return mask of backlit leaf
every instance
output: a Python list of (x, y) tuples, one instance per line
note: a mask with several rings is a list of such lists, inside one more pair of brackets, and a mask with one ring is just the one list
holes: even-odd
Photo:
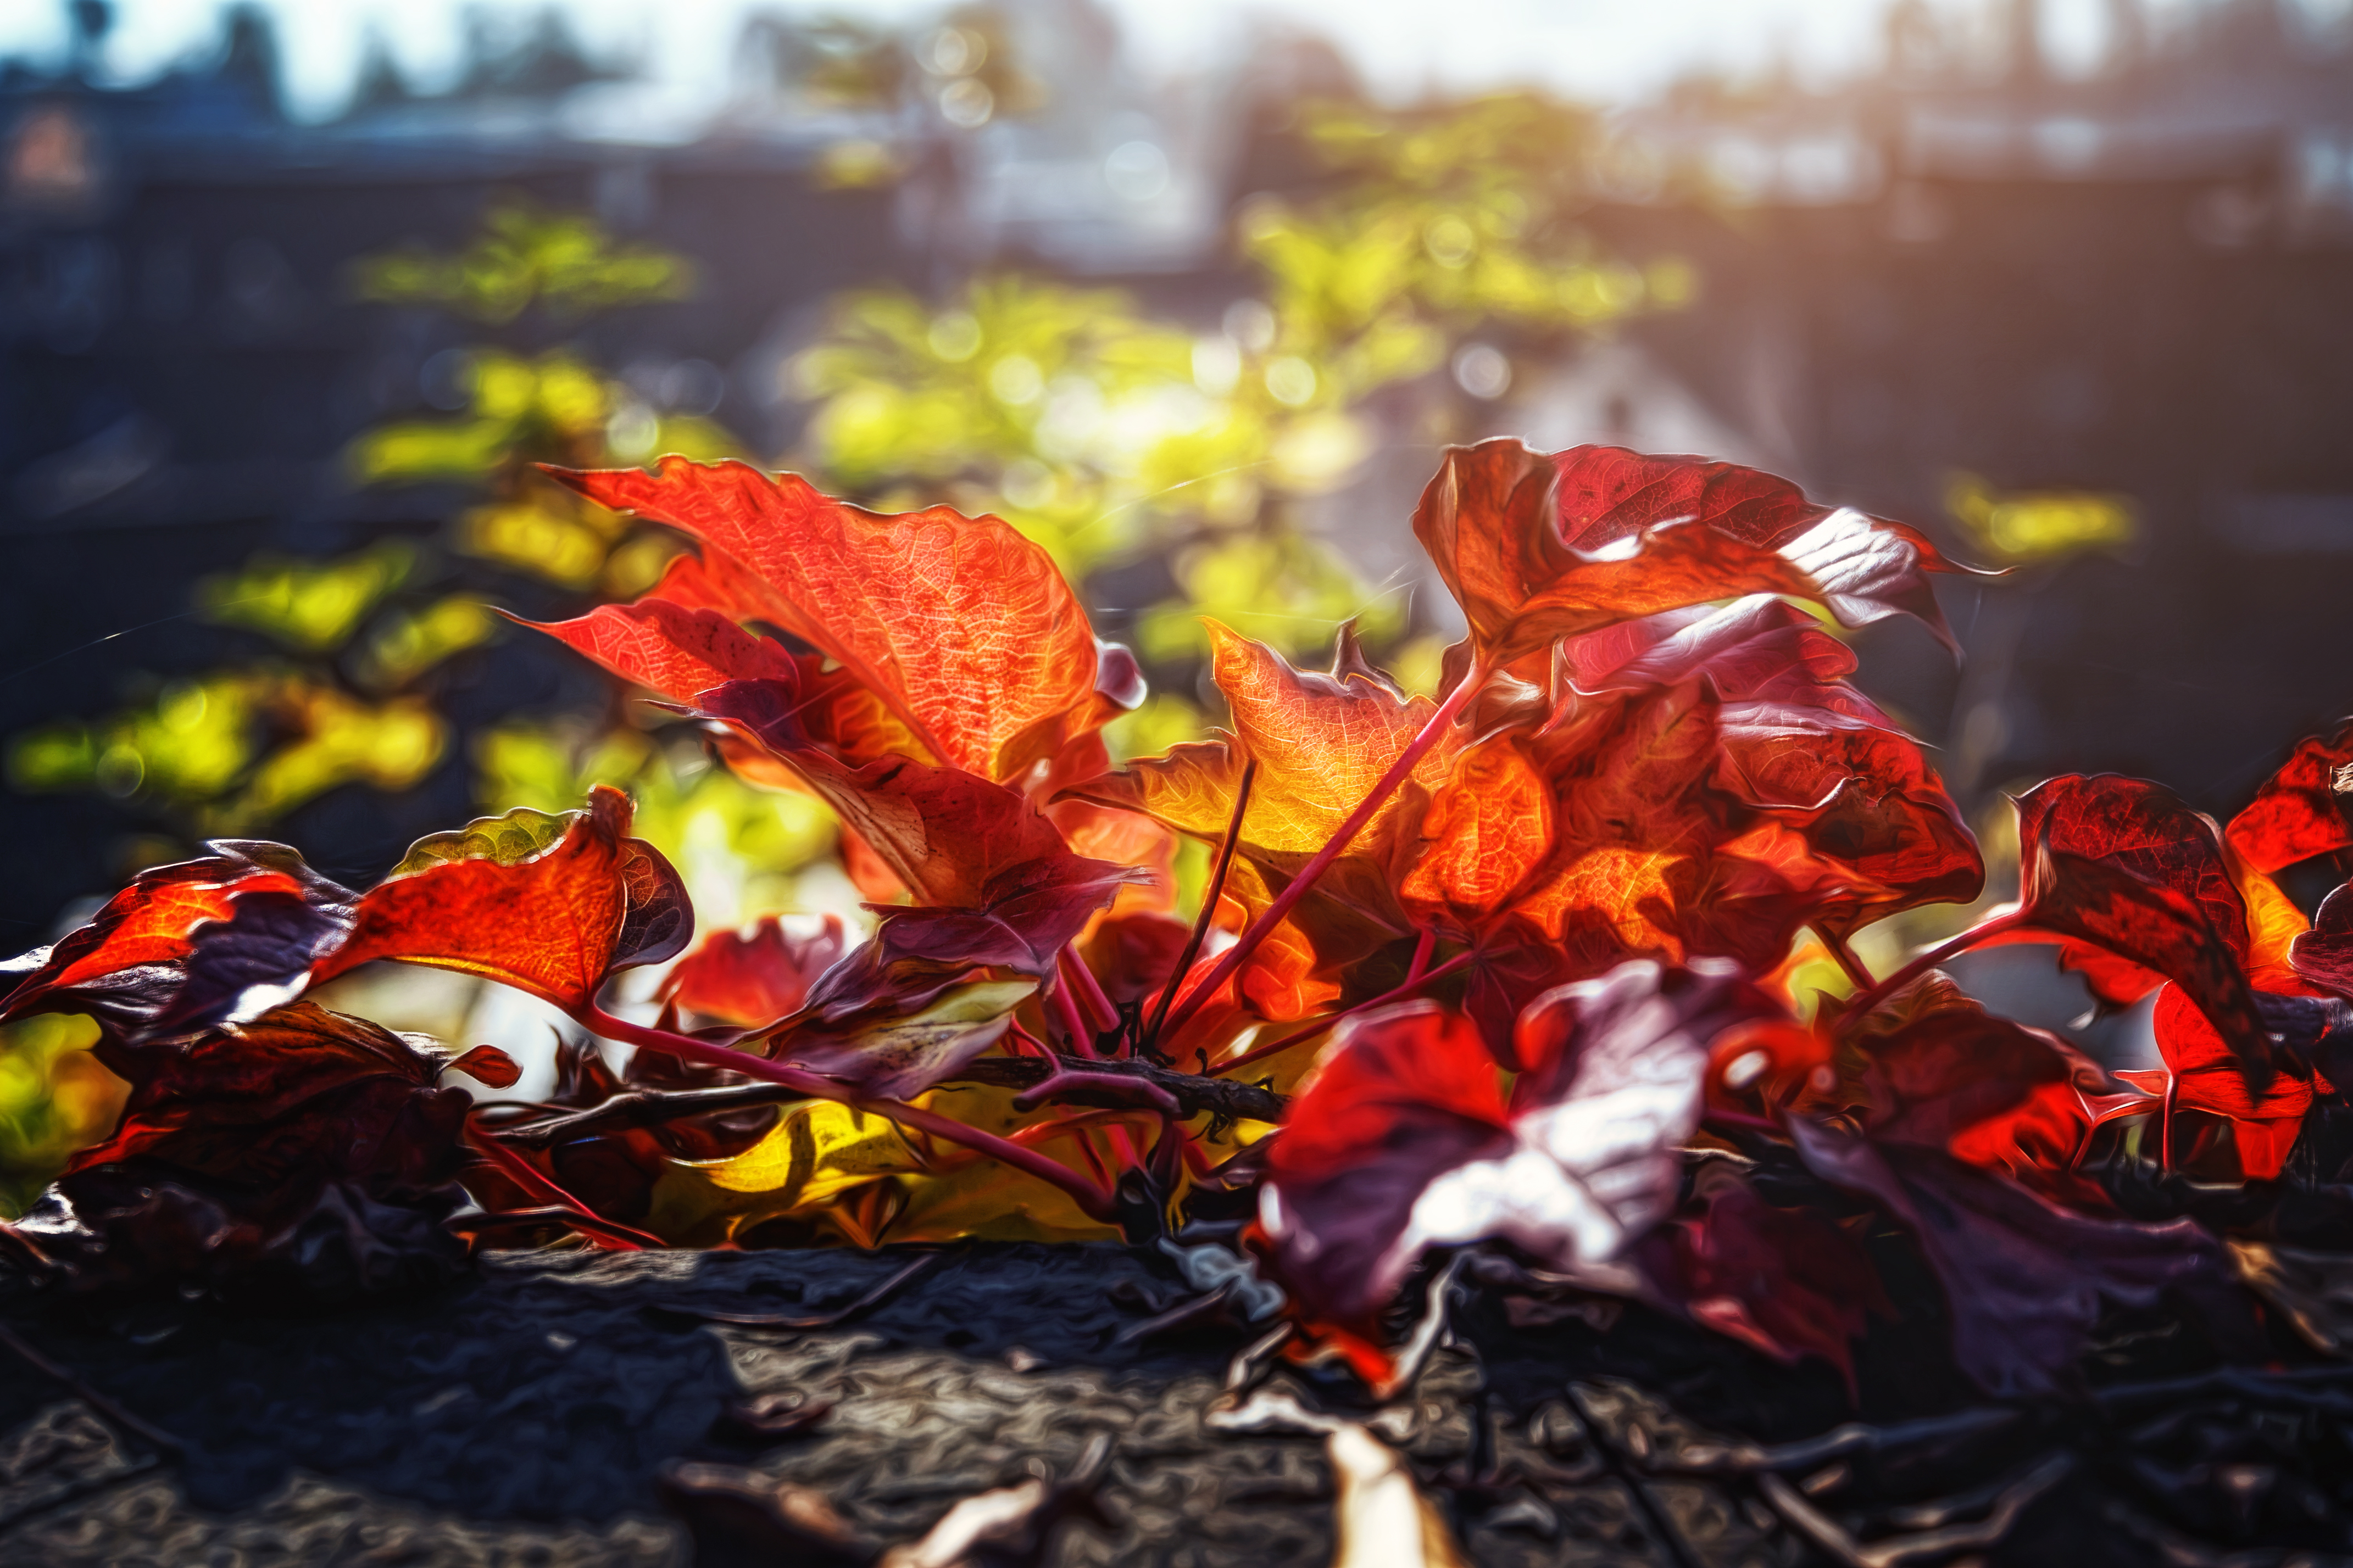
[(849, 943), (840, 916), (828, 915), (818, 931), (807, 935), (786, 931), (781, 918), (772, 915), (758, 920), (747, 931), (714, 931), (672, 969), (659, 991), (662, 999), (698, 1017), (754, 1029), (780, 1021), (800, 1008), (816, 979), (845, 953)]
[(2342, 805), (2346, 792), (2337, 784), (2353, 763), (2353, 724), (2347, 724), (2330, 737), (2309, 737), (2301, 742), (2284, 764), (2261, 788), (2251, 804), (2230, 822), (2226, 836), (2231, 847), (2255, 870), (2273, 873), (2304, 860), (2353, 847), (2353, 827), (2349, 827)]
[(317, 966), (313, 978), (322, 980), (377, 959), (393, 959), (478, 974), (512, 984), (565, 1007), (586, 1005), (613, 969), (662, 962), (679, 952), (691, 936), (692, 912), (677, 874), (652, 847), (628, 837), (631, 810), (627, 795), (598, 784), (587, 810), (556, 816), (523, 809), (420, 841), (394, 872), (360, 900), (351, 937)]
[(797, 475), (773, 477), (742, 463), (701, 464), (669, 457), (653, 474), (633, 469), (555, 474), (597, 502), (678, 527), (762, 583), (760, 615), (836, 660), (905, 720), (937, 759), (992, 779), (1013, 779), (1110, 715), (1097, 707), (1097, 650), (1086, 617), (1047, 553), (996, 517), (967, 518), (945, 507), (887, 517), (826, 498)]
[(58, 1010), (92, 1012), (127, 1038), (253, 1019), (301, 992), (313, 960), (334, 948), (353, 926), (354, 894), (315, 873), (290, 847), (259, 841), (220, 840), (208, 857), (144, 871), (82, 926), (48, 949), (36, 950), (0, 970), (0, 984), (16, 982), (0, 998), (0, 1017)]

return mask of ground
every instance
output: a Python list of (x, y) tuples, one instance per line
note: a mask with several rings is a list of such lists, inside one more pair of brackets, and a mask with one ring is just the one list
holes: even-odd
[[(1274, 1367), (1254, 1407), (1220, 1394), (1252, 1328), (1219, 1322), (1122, 1343), (1122, 1335), (1189, 1294), (1163, 1258), (1113, 1247), (977, 1246), (955, 1249), (867, 1312), (816, 1331), (713, 1324), (660, 1310), (683, 1305), (758, 1314), (817, 1313), (850, 1302), (904, 1267), (908, 1255), (846, 1252), (489, 1254), (473, 1279), (428, 1298), (301, 1318), (228, 1315), (202, 1308), (62, 1309), (0, 1285), (0, 1321), (113, 1410), (0, 1352), (0, 1564), (671, 1564), (844, 1560), (790, 1554), (761, 1518), (732, 1531), (724, 1495), (786, 1480), (821, 1494), (868, 1547), (914, 1540), (960, 1499), (1036, 1474), (1069, 1478), (1099, 1434), (1111, 1443), (1093, 1511), (1060, 1530), (1043, 1561), (1063, 1564), (1326, 1564), (1334, 1552), (1335, 1488), (1324, 1439), (1285, 1408), (1365, 1421), (1398, 1446), (1477, 1564), (1731, 1564), (1999, 1563), (2319, 1565), (2343, 1544), (2353, 1377), (2196, 1371), (2165, 1379), (2169, 1328), (2124, 1324), (2092, 1372), (2111, 1378), (2100, 1397), (2011, 1408), (1973, 1403), (1933, 1354), (1934, 1321), (1913, 1321), (1866, 1343), (1862, 1411), (1826, 1367), (1792, 1368), (1635, 1308), (1603, 1328), (1576, 1317), (1543, 1323), (1467, 1284), (1451, 1318), (1459, 1334), (1386, 1411), (1346, 1377)], [(801, 1434), (762, 1439), (729, 1424), (729, 1407), (771, 1393), (834, 1403)], [(130, 1424), (137, 1421), (185, 1446), (176, 1455)]]

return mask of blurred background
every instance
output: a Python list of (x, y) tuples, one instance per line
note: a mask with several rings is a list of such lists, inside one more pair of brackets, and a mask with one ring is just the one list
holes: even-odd
[[(775, 910), (856, 910), (820, 807), (736, 784), (678, 727), (617, 698), (586, 665), (493, 613), (555, 619), (649, 585), (678, 542), (570, 502), (530, 465), (637, 462), (666, 450), (795, 468), (866, 503), (997, 510), (1055, 552), (1110, 635), (1138, 648), (1156, 695), (1112, 737), (1128, 753), (1157, 750), (1218, 719), (1197, 613), (1313, 659), (1348, 617), (1405, 682), (1428, 688), (1458, 623), (1409, 539), (1411, 505), (1442, 444), (1495, 434), (1713, 454), (1789, 474), (1818, 497), (1909, 521), (2010, 578), (1942, 584), (1966, 664), (1908, 625), (1858, 635), (1862, 684), (1918, 733), (2000, 853), (2001, 788), (2068, 770), (2139, 773), (2228, 813), (2302, 735), (2347, 710), (2341, 626), (2353, 563), (2353, 6), (2341, 0), (1575, 0), (876, 3), (580, 0), (574, 4), (7, 0), (0, 20), (0, 719), (8, 815), (0, 947), (26, 950), (77, 922), (129, 874), (223, 835), (280, 837), (362, 887), (420, 835), (514, 805), (563, 809), (596, 779), (626, 784), (713, 927)], [(111, 1112), (76, 1021), (37, 1020), (0, 1050), (0, 1196)], [(495, 1037), (472, 983), (409, 973), (396, 1023)]]

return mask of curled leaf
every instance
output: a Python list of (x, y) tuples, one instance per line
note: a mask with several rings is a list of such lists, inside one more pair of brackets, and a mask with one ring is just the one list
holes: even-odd
[(2353, 847), (2353, 826), (2349, 826), (2342, 805), (2348, 790), (2339, 784), (2353, 782), (2347, 770), (2353, 765), (2353, 723), (2348, 723), (2330, 737), (2306, 737), (2227, 828), (2228, 843), (2245, 863), (2261, 872), (2272, 873), (2310, 858)]
[(353, 924), (354, 894), (312, 871), (292, 848), (261, 841), (214, 841), (207, 857), (142, 872), (85, 924), (47, 949), (35, 950), (0, 970), (0, 1018), (57, 1009), (93, 1012), (127, 1040), (251, 1019), (301, 993), (315, 957), (336, 947)]
[(350, 938), (316, 965), (312, 977), (321, 981), (373, 960), (390, 959), (474, 973), (509, 984), (566, 1007), (586, 1006), (614, 969), (663, 962), (682, 949), (691, 935), (691, 910), (678, 875), (653, 847), (628, 836), (632, 810), (626, 795), (599, 784), (586, 810), (554, 816), (524, 809), (419, 841), (393, 873), (359, 900)]
[(1634, 1278), (1620, 1260), (1629, 1246), (1673, 1209), (1680, 1180), (1678, 1152), (1697, 1127), (1710, 1044), (1721, 1030), (1777, 1010), (1728, 964), (1702, 963), (1685, 970), (1635, 960), (1602, 978), (1556, 988), (1523, 1014), (1515, 1047), (1522, 1068), (1506, 1108), (1495, 1105), (1494, 1074), (1471, 1024), (1428, 1003), (1408, 1003), (1360, 1016), (1341, 1028), (1271, 1152), (1260, 1216), (1281, 1277), (1314, 1310), (1345, 1326), (1365, 1323), (1428, 1247), (1506, 1238), (1557, 1270), (1630, 1289)]

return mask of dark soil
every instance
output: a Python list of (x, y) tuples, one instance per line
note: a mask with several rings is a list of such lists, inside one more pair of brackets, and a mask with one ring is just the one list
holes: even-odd
[[(1039, 1472), (1068, 1476), (1098, 1434), (1113, 1445), (1095, 1522), (1067, 1525), (1045, 1559), (1061, 1564), (1324, 1564), (1333, 1553), (1333, 1487), (1322, 1437), (1304, 1430), (1222, 1433), (1203, 1423), (1251, 1330), (1219, 1322), (1123, 1345), (1120, 1335), (1188, 1293), (1161, 1258), (1111, 1247), (980, 1246), (958, 1250), (854, 1321), (813, 1331), (702, 1324), (655, 1310), (681, 1302), (738, 1312), (816, 1313), (849, 1302), (903, 1266), (905, 1256), (845, 1252), (490, 1254), (473, 1279), (427, 1299), (296, 1320), (179, 1309), (60, 1310), (0, 1285), (0, 1321), (119, 1407), (185, 1445), (174, 1456), (0, 1349), (0, 1564), (643, 1564), (792, 1560), (729, 1546), (708, 1518), (665, 1511), (657, 1477), (681, 1462), (789, 1480), (821, 1493), (871, 1542), (912, 1541), (961, 1498)], [(1264, 1385), (1395, 1441), (1479, 1564), (1794, 1564), (1807, 1562), (1911, 1563), (2320, 1565), (2353, 1546), (2353, 1377), (2197, 1372), (2167, 1323), (2120, 1324), (2093, 1374), (2111, 1380), (2103, 1397), (2003, 1413), (1970, 1405), (1936, 1352), (1933, 1321), (1897, 1325), (1865, 1346), (1862, 1411), (1826, 1368), (1787, 1369), (1719, 1338), (1628, 1308), (1606, 1333), (1578, 1318), (1516, 1327), (1492, 1291), (1465, 1290), (1457, 1342), (1435, 1352), (1415, 1389), (1377, 1411), (1352, 1379), (1283, 1368)], [(729, 1405), (770, 1393), (833, 1402), (804, 1434), (760, 1439), (722, 1420)], [(1724, 1447), (1720, 1438), (1785, 1444), (1865, 1420), (1834, 1443), (1780, 1452)]]

